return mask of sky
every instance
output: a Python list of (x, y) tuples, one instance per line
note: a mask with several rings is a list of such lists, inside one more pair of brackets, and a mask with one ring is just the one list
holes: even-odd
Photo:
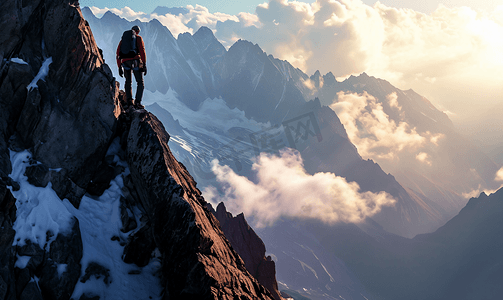
[[(281, 0), (243, 1), (141, 1), (102, 1), (80, 0), (81, 6), (90, 6), (98, 17), (108, 9), (130, 20), (139, 19), (146, 22), (155, 17), (159, 19), (175, 36), (186, 31), (193, 33), (202, 25), (212, 29), (216, 37), (228, 48), (239, 38), (256, 43), (267, 53), (289, 62), (309, 75), (318, 70), (323, 74), (331, 72), (340, 80), (363, 72), (386, 80), (402, 90), (412, 89), (427, 98), (440, 110), (446, 112), (462, 134), (471, 138), (485, 151), (494, 157), (498, 154), (503, 164), (503, 84), (503, 0), (491, 1), (458, 0), (426, 1), (383, 0), (379, 2), (371, 0), (336, 0), (296, 1)], [(163, 16), (150, 15), (156, 6), (185, 7), (190, 13), (176, 16), (170, 15)]]
[[(142, 1), (120, 0), (79, 0), (81, 7), (88, 6), (93, 6), (101, 8), (122, 8), (126, 6), (135, 11), (140, 11), (146, 13), (151, 13), (157, 6), (178, 7), (185, 7), (188, 5), (196, 6), (198, 4), (207, 8), (212, 12), (218, 12), (230, 14), (237, 14), (241, 12), (253, 13), (258, 5), (268, 1), (266, 0), (231, 1), (229, 0), (223, 1), (201, 0), (196, 1), (190, 0), (176, 0), (172, 1), (160, 0), (146, 0)], [(434, 0), (417, 1), (413, 0), (380, 0), (382, 4), (398, 8), (408, 8), (425, 13), (432, 13), (438, 6), (441, 3), (448, 7), (459, 6), (467, 6), (479, 9), (492, 10), (498, 5), (503, 4), (502, 0), (487, 0), (483, 1), (477, 0), (446, 0), (442, 1)], [(362, 2), (368, 5), (372, 5), (377, 1), (373, 0), (364, 0)], [(316, 1), (302, 1), (308, 3), (312, 3)]]

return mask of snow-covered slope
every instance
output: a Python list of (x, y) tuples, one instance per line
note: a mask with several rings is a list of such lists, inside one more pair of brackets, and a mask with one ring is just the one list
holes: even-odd
[[(132, 231), (124, 232), (121, 216), (121, 202), (123, 183), (123, 179), (129, 172), (126, 162), (120, 160), (116, 153), (120, 146), (117, 139), (107, 154), (113, 155), (117, 165), (124, 167), (124, 172), (116, 177), (111, 183), (110, 187), (100, 197), (92, 198), (88, 195), (83, 197), (78, 210), (67, 199), (61, 200), (49, 184), (45, 188), (32, 185), (25, 174), (27, 166), (38, 164), (28, 151), (18, 152), (11, 152), (12, 168), (11, 178), (20, 184), (20, 189), (16, 191), (10, 190), (17, 201), (17, 217), (13, 227), (16, 232), (14, 246), (24, 246), (28, 240), (49, 252), (52, 243), (60, 233), (66, 235), (71, 234), (74, 218), (78, 219), (83, 248), (81, 261), (82, 269), (80, 276), (82, 280), (78, 282), (72, 295), (73, 299), (78, 299), (84, 294), (90, 297), (98, 296), (104, 299), (140, 299), (146, 297), (153, 299), (161, 299), (162, 288), (159, 273), (161, 265), (159, 259), (155, 257), (144, 267), (140, 267), (130, 264), (126, 264), (122, 259), (125, 243)], [(32, 257), (28, 256), (18, 256), (15, 266), (22, 270), (29, 264)], [(61, 263), (56, 265), (60, 277), (69, 269), (75, 266)], [(50, 238), (46, 239), (46, 232), (51, 232)], [(140, 217), (139, 208), (135, 207), (138, 216)], [(141, 224), (139, 217), (136, 223)], [(137, 231), (140, 227), (133, 229)]]

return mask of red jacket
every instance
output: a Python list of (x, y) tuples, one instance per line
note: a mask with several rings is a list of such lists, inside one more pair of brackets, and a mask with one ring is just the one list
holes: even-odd
[(120, 59), (119, 57), (122, 40), (119, 43), (118, 48), (117, 46), (116, 56), (117, 66), (120, 67), (122, 63), (129, 60), (140, 59), (140, 57), (144, 64), (146, 64), (146, 59), (145, 48), (143, 40), (141, 36), (137, 34), (136, 38), (136, 42), (138, 51), (138, 55), (132, 58), (126, 58)]

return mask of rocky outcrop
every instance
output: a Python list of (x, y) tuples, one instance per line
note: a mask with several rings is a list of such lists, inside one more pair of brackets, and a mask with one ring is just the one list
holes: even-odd
[[(174, 158), (168, 146), (169, 137), (160, 121), (153, 115), (143, 110), (133, 112), (127, 143), (127, 160), (131, 171), (132, 179), (138, 193), (139, 201), (147, 219), (145, 226), (149, 226), (155, 245), (162, 254), (162, 281), (165, 286), (165, 299), (273, 299), (272, 294), (248, 273), (242, 260), (225, 237), (216, 219), (206, 207), (206, 203), (191, 176), (182, 164)], [(135, 243), (133, 238), (129, 243)]]
[[(110, 180), (125, 170), (112, 162), (114, 158), (105, 156), (114, 137), (121, 137), (121, 145), (126, 151), (131, 175), (124, 177), (124, 196), (119, 207), (122, 221), (122, 233), (133, 232), (127, 242), (115, 237), (125, 247), (123, 260), (143, 267), (150, 262), (153, 252), (160, 253), (162, 280), (165, 299), (273, 299), (272, 294), (248, 273), (242, 260), (225, 237), (216, 219), (207, 209), (195, 182), (183, 165), (174, 158), (167, 144), (170, 137), (155, 116), (143, 110), (127, 109), (108, 66), (104, 62), (87, 23), (82, 16), (77, 1), (36, 0), (28, 1), (14, 0), (0, 3), (1, 24), (5, 30), (0, 39), (0, 203), (0, 300), (27, 299), (70, 299), (77, 282), (85, 282), (92, 277), (102, 278), (107, 285), (112, 279), (111, 271), (102, 266), (90, 263), (82, 273), (83, 246), (78, 218), (74, 217), (68, 231), (59, 233), (50, 244), (40, 245), (28, 241), (12, 247), (15, 234), (13, 227), (16, 217), (16, 201), (9, 189), (19, 189), (19, 185), (6, 175), (12, 172), (9, 150), (28, 150), (33, 156), (25, 174), (31, 184), (40, 187), (51, 185), (61, 199), (68, 199), (78, 209), (82, 195), (99, 196), (110, 186)], [(84, 293), (81, 299), (95, 297)], [(15, 265), (20, 256), (20, 264)]]
[[(77, 1), (64, 3), (57, 1), (34, 0), (32, 1), (5, 1), (0, 4), (0, 10), (4, 16), (2, 23), (6, 31), (0, 40), (0, 61), (1, 65), (0, 100), (2, 108), (0, 123), (0, 136), (4, 142), (14, 135), (14, 140), (11, 144), (23, 149), (31, 149), (35, 159), (52, 168), (63, 168), (66, 175), (61, 186), (61, 194), (72, 194), (71, 186), (86, 188), (100, 166), (114, 132), (119, 112), (116, 99), (118, 91), (109, 67), (104, 64), (87, 22), (82, 17)], [(5, 174), (10, 172), (10, 164), (5, 154), (6, 145), (0, 145), (2, 152), (0, 163)]]
[(271, 292), (276, 300), (284, 299), (280, 295), (276, 278), (275, 264), (272, 260), (270, 256), (265, 257), (266, 249), (264, 243), (251, 227), (248, 224), (242, 213), (234, 217), (231, 213), (227, 211), (223, 201), (217, 207), (216, 212), (209, 204), (209, 208), (218, 220), (225, 235), (229, 240), (234, 249), (240, 256), (243, 260), (248, 271), (263, 285)]
[[(110, 71), (103, 61), (88, 25), (82, 17), (77, 2), (33, 0), (29, 1), (4, 1), (0, 4), (1, 24), (5, 30), (0, 40), (0, 129), (0, 220), (1, 225), (0, 252), (1, 262), (0, 278), (0, 299), (69, 299), (80, 276), (80, 261), (82, 257), (82, 244), (78, 222), (75, 218), (69, 232), (58, 235), (53, 242), (42, 249), (40, 245), (28, 242), (23, 246), (12, 246), (15, 233), (12, 226), (16, 218), (15, 200), (6, 186), (16, 186), (6, 175), (12, 172), (8, 148), (15, 150), (29, 149), (37, 163), (29, 167), (26, 174), (35, 186), (46, 186), (50, 181), (61, 199), (67, 198), (77, 207), (86, 189), (98, 170), (114, 133), (119, 111), (116, 100), (117, 89)], [(30, 259), (25, 267), (14, 267), (18, 256)], [(62, 273), (62, 265), (66, 265), (67, 271)]]
[(16, 211), (15, 200), (11, 193), (7, 188), (6, 184), (0, 177), (0, 300), (7, 300), (16, 299), (16, 291), (14, 281), (15, 274), (14, 273), (14, 263), (16, 258), (14, 248), (11, 246), (14, 240), (15, 232), (12, 227), (16, 218)]

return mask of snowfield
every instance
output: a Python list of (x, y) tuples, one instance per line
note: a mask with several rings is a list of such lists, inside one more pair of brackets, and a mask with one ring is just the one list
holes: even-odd
[[(31, 155), (28, 151), (18, 152), (10, 151), (13, 172), (9, 176), (19, 183), (21, 187), (19, 191), (11, 191), (16, 199), (17, 217), (13, 227), (16, 232), (13, 246), (23, 245), (27, 239), (39, 245), (42, 249), (49, 250), (51, 242), (56, 239), (58, 233), (67, 234), (71, 232), (72, 218), (76, 217), (79, 221), (83, 245), (83, 256), (81, 262), (81, 279), (90, 263), (96, 263), (110, 271), (107, 279), (102, 276), (93, 276), (83, 283), (79, 280), (72, 295), (72, 299), (78, 299), (84, 294), (91, 296), (98, 296), (104, 300), (143, 299), (161, 299), (162, 289), (158, 275), (161, 267), (158, 251), (147, 266), (140, 268), (133, 264), (125, 264), (122, 259), (125, 242), (132, 232), (124, 233), (120, 231), (122, 224), (120, 216), (120, 199), (122, 195), (123, 177), (130, 173), (126, 163), (115, 156), (115, 163), (125, 166), (125, 171), (113, 180), (110, 187), (99, 198), (93, 198), (87, 195), (83, 197), (78, 210), (66, 199), (61, 200), (52, 188), (50, 183), (44, 188), (36, 187), (30, 184), (25, 174), (26, 167), (30, 165)], [(16, 268), (25, 268), (31, 257), (19, 256), (16, 262)], [(109, 149), (109, 154), (113, 154), (120, 147), (117, 139)], [(67, 264), (59, 264), (58, 273), (61, 277), (67, 270)], [(137, 219), (137, 224), (140, 224), (138, 209), (135, 213)]]

